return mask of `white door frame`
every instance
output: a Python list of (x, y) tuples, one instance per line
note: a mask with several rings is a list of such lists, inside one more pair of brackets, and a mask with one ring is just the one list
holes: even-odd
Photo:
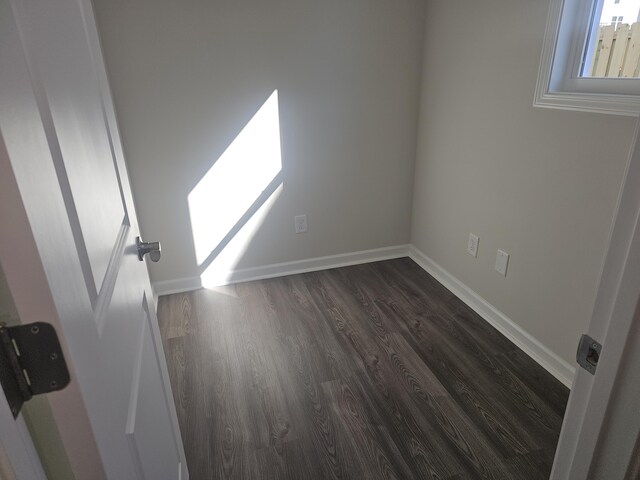
[(8, 480), (47, 480), (37, 453), (24, 420), (21, 414), (15, 420), (4, 395), (0, 393), (0, 478)]
[(603, 345), (595, 377), (579, 367), (576, 373), (565, 416), (551, 476), (551, 480), (583, 480), (587, 478), (598, 449), (598, 442), (606, 424), (606, 413), (612, 398), (612, 392), (618, 380), (628, 336), (633, 325), (634, 315), (640, 296), (640, 121), (638, 122), (631, 148), (623, 185), (619, 197), (595, 304), (587, 333)]

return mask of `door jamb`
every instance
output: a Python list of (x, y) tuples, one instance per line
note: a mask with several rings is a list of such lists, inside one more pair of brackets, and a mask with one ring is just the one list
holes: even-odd
[(598, 441), (606, 423), (606, 414), (622, 363), (626, 340), (633, 325), (635, 308), (640, 298), (640, 118), (636, 128), (610, 234), (607, 251), (601, 274), (597, 296), (587, 333), (602, 343), (603, 347), (595, 377), (581, 369), (577, 370), (564, 419), (550, 480), (577, 480), (587, 478), (598, 447)]

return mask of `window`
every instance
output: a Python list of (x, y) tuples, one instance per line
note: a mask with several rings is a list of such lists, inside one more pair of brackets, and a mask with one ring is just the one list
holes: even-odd
[(640, 0), (551, 0), (550, 8), (541, 61), (534, 105), (544, 107), (633, 115), (640, 115), (640, 22), (624, 23), (625, 18), (640, 19)]

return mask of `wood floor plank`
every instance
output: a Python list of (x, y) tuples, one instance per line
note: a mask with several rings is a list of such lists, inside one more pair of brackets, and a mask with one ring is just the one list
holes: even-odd
[(406, 258), (159, 297), (158, 316), (191, 480), (244, 479), (427, 479), (450, 480), (473, 479), (540, 479), (548, 477), (569, 391), (412, 261)]
[(286, 443), (281, 451), (279, 451), (273, 447), (261, 448), (256, 451), (256, 460), (259, 467), (254, 478), (260, 480), (284, 480), (289, 479), (320, 480), (324, 479), (321, 467), (316, 460), (312, 444), (304, 439), (298, 439), (293, 441)]
[[(416, 415), (411, 400), (404, 394), (404, 390), (396, 384), (387, 382), (383, 379), (376, 378), (373, 382), (369, 374), (359, 374), (357, 380), (361, 391), (367, 390), (369, 395), (365, 398), (382, 421), (381, 426), (385, 427), (390, 437), (413, 474), (410, 478), (423, 479), (446, 479), (454, 475), (461, 470), (459, 461), (456, 455), (451, 452), (435, 427), (422, 415)], [(370, 388), (372, 382), (375, 388)]]
[[(469, 412), (483, 428), (505, 455), (517, 454), (540, 448), (539, 443), (555, 442), (561, 425), (561, 418), (494, 358), (494, 351), (490, 352), (473, 337), (457, 325), (456, 321), (448, 315), (446, 309), (440, 308), (436, 314), (418, 298), (408, 299), (395, 298), (393, 310), (381, 303), (388, 316), (397, 316), (399, 324), (407, 319), (405, 333), (407, 337), (421, 354), (427, 364), (432, 365), (441, 381), (447, 385), (450, 393), (457, 401), (465, 403)], [(513, 420), (524, 415), (529, 416), (535, 421), (528, 423), (528, 429), (517, 428), (522, 422)], [(539, 435), (531, 436), (531, 427), (535, 428)], [(467, 355), (460, 355), (459, 351), (464, 351)]]
[(516, 478), (525, 478), (533, 480), (545, 480), (549, 478), (551, 471), (551, 467), (555, 453), (553, 449), (544, 449), (523, 455), (519, 455), (513, 458), (508, 461), (509, 466), (512, 476)]
[(394, 479), (398, 480), (411, 477), (411, 472), (405, 462), (397, 457), (375, 424), (371, 423), (370, 418), (358, 391), (352, 386), (348, 380), (336, 380), (323, 383), (322, 387), (331, 405), (333, 414), (336, 416), (338, 428), (342, 429), (342, 435), (351, 445), (353, 449), (359, 452), (366, 478), (386, 480)]
[(548, 406), (553, 409), (559, 417), (563, 417), (568, 400), (569, 390), (558, 380), (549, 374), (540, 366), (536, 364), (531, 365), (531, 360), (525, 353), (518, 349), (513, 349), (505, 352), (496, 354), (496, 358), (525, 384), (540, 398), (544, 398)]
[(191, 293), (182, 293), (171, 296), (161, 296), (158, 301), (158, 311), (166, 312), (164, 316), (159, 317), (159, 326), (162, 338), (166, 340), (172, 338), (185, 336), (192, 332), (194, 323), (193, 314)]
[(446, 387), (452, 399), (458, 403), (490, 440), (492, 444), (502, 455), (507, 456), (523, 453), (540, 447), (529, 432), (530, 424), (524, 429), (522, 415), (515, 413), (515, 403), (506, 403), (501, 397), (497, 384), (486, 383), (487, 379), (472, 361), (466, 362), (459, 358), (456, 350), (451, 349), (442, 338), (421, 331), (417, 335), (419, 342), (415, 342), (412, 338), (407, 339), (415, 344), (416, 349), (425, 361), (433, 365), (434, 373)]
[(464, 356), (464, 364), (473, 363), (482, 374), (487, 377), (497, 386), (509, 403), (514, 405), (516, 410), (522, 414), (528, 415), (541, 430), (543, 435), (557, 432), (563, 419), (548, 405), (547, 400), (543, 401), (533, 392), (515, 375), (498, 360), (496, 351), (487, 347), (486, 343), (479, 340), (478, 336), (469, 334), (454, 318), (438, 318), (441, 333), (445, 331), (456, 349), (463, 349), (472, 355)]

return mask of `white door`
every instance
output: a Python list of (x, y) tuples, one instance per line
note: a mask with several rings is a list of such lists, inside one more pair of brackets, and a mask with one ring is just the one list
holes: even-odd
[[(0, 132), (4, 145), (0, 161), (9, 161), (35, 245), (32, 255), (39, 256), (59, 322), (59, 335), (88, 418), (107, 478), (115, 480), (138, 479), (188, 479), (188, 475), (146, 268), (137, 256), (135, 242), (139, 231), (90, 0), (0, 0)], [(24, 323), (38, 320), (22, 318)]]
[(575, 377), (564, 420), (551, 476), (551, 480), (585, 480), (614, 479), (637, 480), (640, 476), (640, 378), (638, 371), (640, 356), (640, 122), (636, 130), (636, 137), (630, 153), (630, 158), (604, 265), (594, 309), (587, 333), (603, 345), (595, 376), (579, 368)]

